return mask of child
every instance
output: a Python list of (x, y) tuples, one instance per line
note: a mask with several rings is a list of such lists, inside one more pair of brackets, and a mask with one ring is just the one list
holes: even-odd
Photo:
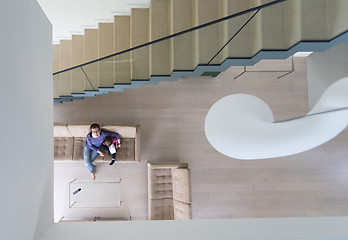
[(121, 143), (119, 138), (108, 136), (104, 138), (103, 145), (107, 146), (110, 154), (112, 156), (112, 160), (109, 165), (113, 165), (115, 161), (116, 153), (116, 149), (121, 147)]

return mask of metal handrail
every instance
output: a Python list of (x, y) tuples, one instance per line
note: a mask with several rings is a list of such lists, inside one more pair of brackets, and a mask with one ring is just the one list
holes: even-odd
[(252, 12), (283, 2), (288, 1), (286, 0), (276, 0), (271, 2), (255, 7), (236, 13), (216, 20), (197, 26), (186, 30), (157, 39), (128, 49), (123, 51), (106, 56), (72, 67), (53, 73), (53, 75), (59, 74), (65, 72), (84, 66), (115, 56), (120, 55), (127, 52), (130, 52), (139, 48), (140, 48), (160, 42), (180, 35), (200, 29), (221, 22), (225, 21), (229, 19), (233, 18)]

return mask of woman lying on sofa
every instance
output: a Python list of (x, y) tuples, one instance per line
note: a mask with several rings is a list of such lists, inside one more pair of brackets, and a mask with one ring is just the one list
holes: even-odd
[(108, 131), (100, 129), (100, 127), (97, 123), (93, 123), (90, 127), (90, 132), (87, 134), (86, 138), (86, 142), (84, 146), (84, 153), (83, 151), (84, 161), (85, 165), (92, 175), (93, 180), (95, 180), (95, 178), (96, 168), (92, 162), (93, 162), (98, 155), (99, 154), (100, 156), (104, 156), (104, 149), (107, 153), (109, 150), (103, 143), (106, 137), (110, 136), (116, 138), (120, 142), (120, 138), (118, 133)]

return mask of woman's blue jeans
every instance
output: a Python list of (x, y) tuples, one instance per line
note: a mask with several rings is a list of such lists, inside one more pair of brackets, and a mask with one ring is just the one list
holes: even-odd
[[(84, 148), (84, 149), (83, 153), (85, 166), (86, 166), (88, 170), (92, 173), (94, 172), (94, 167), (93, 163), (92, 163), (99, 154), (99, 153), (90, 149), (87, 143), (85, 143)], [(104, 149), (109, 150), (103, 145), (102, 145), (98, 148), (100, 149)]]

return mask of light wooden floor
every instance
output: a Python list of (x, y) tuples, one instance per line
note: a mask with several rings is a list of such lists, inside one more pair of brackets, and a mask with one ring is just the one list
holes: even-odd
[[(269, 104), (277, 120), (303, 115), (307, 112), (306, 58), (295, 58), (295, 72), (277, 80), (282, 73), (246, 73), (235, 80), (233, 78), (243, 71), (243, 67), (232, 67), (216, 78), (202, 77), (181, 79), (176, 82), (162, 82), (156, 86), (144, 86), (139, 89), (128, 89), (121, 93), (115, 93), (53, 106), (55, 122), (105, 122), (136, 123), (142, 125), (141, 150), (141, 164), (119, 164), (112, 166), (105, 164), (98, 164), (97, 180), (106, 179), (122, 178), (121, 198), (123, 202), (123, 209), (103, 209), (79, 211), (67, 210), (67, 196), (68, 182), (75, 178), (90, 178), (89, 173), (82, 163), (55, 163), (55, 216), (66, 216), (94, 218), (93, 216), (122, 218), (128, 214), (135, 220), (147, 219), (147, 174), (146, 162), (173, 161), (188, 162), (191, 170), (193, 219), (232, 218), (333, 216), (348, 215), (348, 134), (347, 130), (331, 141), (315, 149), (289, 157), (252, 161), (244, 161), (228, 158), (219, 153), (210, 146), (205, 137), (204, 122), (207, 111), (219, 99), (232, 93), (247, 93), (259, 97)], [(285, 60), (265, 60), (247, 69), (280, 70), (291, 69), (291, 59)]]

